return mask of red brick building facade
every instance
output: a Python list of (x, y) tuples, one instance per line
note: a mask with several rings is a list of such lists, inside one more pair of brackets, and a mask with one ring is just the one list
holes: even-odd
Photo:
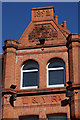
[(15, 40), (11, 39), (5, 40), (5, 44), (3, 48), (4, 49), (4, 53), (3, 58), (4, 56), (3, 73), (3, 85), (2, 94), (3, 92), (2, 101), (2, 118), (4, 119), (15, 118), (21, 120), (38, 120), (43, 119), (48, 120), (52, 119), (63, 120), (69, 119), (76, 120), (80, 119), (80, 113), (79, 115), (80, 107), (80, 38), (78, 34), (76, 33), (72, 33), (72, 35), (68, 29), (67, 31), (66, 25), (66, 21), (63, 21), (63, 24), (59, 25), (58, 22), (58, 16), (54, 16), (54, 9), (52, 6), (50, 7), (32, 8), (32, 20), (31, 22), (23, 33), (18, 42)]

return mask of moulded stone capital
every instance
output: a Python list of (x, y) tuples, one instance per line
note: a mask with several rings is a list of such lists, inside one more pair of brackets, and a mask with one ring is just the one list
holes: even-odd
[(4, 41), (5, 45), (10, 44), (12, 44), (16, 45), (17, 41), (17, 40), (12, 39), (8, 39)]
[[(78, 47), (80, 42), (80, 37), (78, 33), (74, 33), (70, 34), (67, 38), (67, 43), (70, 47), (68, 48), (75, 47), (75, 45), (76, 45), (76, 43), (72, 43), (74, 42), (78, 42), (77, 43), (77, 46), (76, 47)], [(74, 44), (75, 44), (74, 46), (73, 44)]]
[(9, 47), (7, 47), (4, 52), (5, 53), (16, 53), (16, 49), (13, 47), (7, 48)]
[(71, 42), (80, 41), (80, 37), (78, 33), (71, 33), (67, 38), (68, 42), (71, 43)]
[(3, 49), (4, 50), (7, 48), (12, 48), (17, 49), (18, 45), (18, 44), (17, 40), (12, 39), (8, 39), (4, 41), (5, 46), (4, 44)]
[(80, 43), (76, 41), (77, 42), (71, 42), (73, 43), (69, 44), (69, 49), (73, 48), (74, 47), (80, 47)]

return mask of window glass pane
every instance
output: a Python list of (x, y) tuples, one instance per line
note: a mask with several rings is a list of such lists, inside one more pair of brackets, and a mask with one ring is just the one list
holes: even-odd
[(49, 68), (53, 68), (60, 67), (64, 67), (64, 62), (63, 61), (58, 59), (53, 59), (55, 60), (50, 61), (50, 63), (48, 67)]
[(24, 117), (20, 117), (19, 120), (39, 120), (38, 117), (39, 116), (22, 116)]
[(34, 61), (29, 61), (24, 65), (23, 70), (26, 70), (37, 69), (39, 68), (37, 63)]
[(48, 120), (67, 120), (67, 116), (65, 115), (50, 115), (52, 116), (48, 116)]
[(34, 71), (36, 72), (23, 72), (23, 87), (38, 86), (38, 71)]
[(49, 70), (49, 85), (55, 85), (60, 84), (64, 84), (64, 70)]

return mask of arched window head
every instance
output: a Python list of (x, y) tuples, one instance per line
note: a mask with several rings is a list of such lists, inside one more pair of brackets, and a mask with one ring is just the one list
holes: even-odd
[(32, 60), (31, 60), (29, 61), (28, 61), (22, 66), (21, 71), (21, 89), (25, 89), (38, 88), (39, 84), (39, 67), (38, 63)]
[(58, 58), (50, 60), (48, 64), (47, 65), (47, 87), (64, 87), (65, 85), (65, 63), (60, 59), (56, 59)]

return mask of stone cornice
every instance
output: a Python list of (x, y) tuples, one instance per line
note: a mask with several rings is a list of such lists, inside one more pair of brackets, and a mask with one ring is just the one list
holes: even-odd
[(67, 38), (67, 45), (69, 45), (73, 42), (79, 42), (80, 44), (80, 38), (78, 33), (71, 33), (73, 34), (69, 34), (69, 36)]
[(32, 46), (29, 46), (19, 45), (17, 49), (19, 50), (26, 49), (33, 49), (45, 47), (44, 48), (52, 47), (65, 46), (66, 46), (66, 41), (58, 42), (59, 41), (56, 42), (52, 44), (46, 44), (40, 45), (40, 44)]
[(7, 44), (9, 45), (3, 46), (3, 50), (5, 50), (7, 48), (13, 48), (17, 49), (19, 47), (17, 45), (11, 44)]
[(2, 92), (3, 96), (5, 94), (11, 94), (15, 93), (20, 96), (29, 95), (27, 96), (32, 95), (41, 95), (46, 94), (44, 95), (49, 94), (53, 94), (66, 93), (66, 90), (69, 89), (71, 90), (80, 89), (80, 84), (72, 84), (72, 86), (68, 87), (69, 86), (65, 87), (51, 88), (47, 88), (41, 89), (37, 88), (39, 89), (28, 89), (30, 90), (26, 89), (22, 89), (18, 90), (19, 89), (4, 88), (3, 87)]

